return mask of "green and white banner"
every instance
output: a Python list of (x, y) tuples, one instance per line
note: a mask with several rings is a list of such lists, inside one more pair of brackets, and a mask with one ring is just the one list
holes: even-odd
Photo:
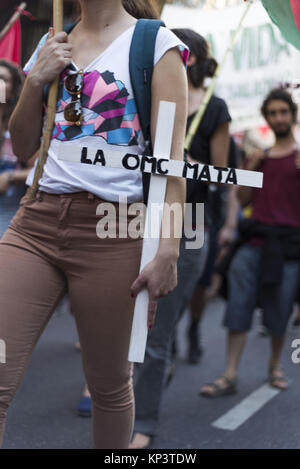
[[(243, 24), (243, 28), (238, 36), (232, 52), (221, 73), (217, 83), (216, 94), (226, 100), (233, 118), (231, 130), (236, 132), (257, 127), (263, 125), (264, 121), (260, 114), (260, 107), (265, 96), (272, 88), (283, 82), (300, 81), (300, 52), (288, 42), (274, 23), (260, 1), (256, 1), (251, 7)], [(216, 10), (209, 10), (166, 5), (163, 12), (163, 19), (169, 28), (191, 28), (207, 38), (211, 46), (211, 51), (218, 61), (221, 61), (246, 7), (246, 2), (241, 1), (239, 6)], [(290, 0), (264, 0), (265, 6), (285, 3)], [(275, 11), (273, 8), (273, 20), (275, 17)], [(295, 1), (300, 4), (300, 0)]]
[(300, 0), (261, 0), (263, 5), (267, 11), (269, 15), (272, 20), (278, 27), (285, 38), (298, 49), (300, 50)]

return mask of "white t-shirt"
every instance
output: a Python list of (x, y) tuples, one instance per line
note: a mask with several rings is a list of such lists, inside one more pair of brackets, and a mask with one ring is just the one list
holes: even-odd
[[(135, 25), (132, 26), (115, 39), (108, 47), (84, 69), (84, 84), (81, 96), (81, 102), (83, 110), (83, 118), (81, 126), (65, 121), (63, 111), (64, 107), (71, 101), (71, 96), (65, 89), (63, 85), (63, 78), (69, 73), (64, 70), (61, 76), (54, 129), (46, 163), (39, 184), (41, 190), (51, 193), (66, 193), (82, 191), (88, 191), (108, 201), (118, 202), (120, 197), (126, 197), (129, 204), (143, 199), (142, 173), (94, 165), (89, 165), (57, 159), (58, 147), (60, 143), (96, 147), (104, 150), (108, 149), (137, 154), (141, 154), (144, 149), (144, 141), (134, 99), (129, 70), (129, 52)], [(188, 47), (178, 39), (174, 33), (165, 27), (160, 27), (156, 40), (154, 66), (170, 48), (178, 47), (180, 53), (185, 66), (188, 58), (189, 51)], [(29, 71), (36, 59), (38, 51), (44, 44), (49, 34), (45, 34), (41, 39), (36, 49), (24, 68), (25, 74)], [(34, 172), (37, 164), (37, 159), (26, 180), (28, 186), (32, 185)], [(72, 61), (73, 66), (78, 69), (77, 65)]]

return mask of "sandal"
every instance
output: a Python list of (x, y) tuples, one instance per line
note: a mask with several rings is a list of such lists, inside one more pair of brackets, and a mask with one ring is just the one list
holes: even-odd
[[(280, 390), (284, 390), (288, 388), (289, 386), (289, 382), (284, 372), (283, 368), (279, 367), (274, 367), (276, 368), (270, 368), (269, 373), (269, 385), (273, 387)], [(286, 384), (286, 386), (284, 386), (276, 385), (276, 381), (278, 383)], [(278, 371), (282, 374), (278, 375), (274, 375), (274, 371), (275, 372)]]
[(225, 387), (221, 386), (215, 382), (205, 384), (205, 386), (210, 386), (213, 390), (212, 392), (202, 391), (198, 392), (200, 396), (212, 398), (217, 397), (234, 394), (237, 392), (236, 384), (236, 380), (232, 380), (227, 377), (223, 375), (218, 379), (222, 378), (225, 381), (226, 385)]

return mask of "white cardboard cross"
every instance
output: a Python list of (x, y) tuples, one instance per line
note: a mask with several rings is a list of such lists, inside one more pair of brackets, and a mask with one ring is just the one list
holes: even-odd
[[(170, 160), (176, 105), (172, 102), (160, 101), (154, 148), (154, 157), (146, 157), (113, 151), (104, 151), (98, 148), (85, 147), (81, 145), (71, 145), (59, 144), (59, 150), (58, 159), (68, 161), (98, 165), (152, 173), (149, 190), (148, 201), (148, 206), (145, 217), (145, 233), (151, 233), (151, 237), (144, 237), (141, 259), (140, 272), (156, 255), (159, 245), (163, 211), (159, 211), (157, 223), (149, 228), (150, 220), (151, 204), (162, 205), (165, 200), (167, 175), (208, 181), (242, 185), (261, 188), (264, 174), (257, 172), (224, 168), (218, 168), (209, 165), (193, 164), (174, 160)], [(148, 332), (147, 323), (148, 306), (149, 302), (148, 290), (144, 288), (136, 297), (128, 359), (132, 362), (143, 362), (145, 353)], [(93, 161), (88, 158), (91, 154), (96, 157)]]
[[(148, 291), (145, 287), (137, 296), (135, 304), (129, 351), (128, 360), (132, 362), (143, 362), (146, 348), (147, 337), (148, 331), (147, 322), (149, 298)], [(160, 102), (160, 104), (157, 122), (155, 141), (153, 152), (156, 157), (170, 159), (172, 141), (176, 107), (175, 103)], [(165, 200), (167, 176), (151, 176), (148, 197), (148, 205), (149, 209), (146, 210), (145, 227), (145, 232), (149, 233), (150, 213), (150, 208), (152, 203), (163, 203)], [(151, 230), (154, 228), (153, 237), (144, 237), (141, 260), (140, 271), (144, 268), (146, 264), (153, 260), (157, 252), (159, 245), (161, 224), (162, 222), (162, 213), (160, 210), (158, 223)]]

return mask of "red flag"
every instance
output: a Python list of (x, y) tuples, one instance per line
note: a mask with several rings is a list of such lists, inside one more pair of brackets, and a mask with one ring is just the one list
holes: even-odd
[(300, 4), (298, 0), (291, 0), (291, 6), (298, 29), (300, 32)]
[(9, 60), (19, 65), (20, 65), (21, 61), (21, 41), (20, 43), (21, 35), (21, 31), (20, 20), (18, 19), (9, 30), (0, 42), (0, 58)]

